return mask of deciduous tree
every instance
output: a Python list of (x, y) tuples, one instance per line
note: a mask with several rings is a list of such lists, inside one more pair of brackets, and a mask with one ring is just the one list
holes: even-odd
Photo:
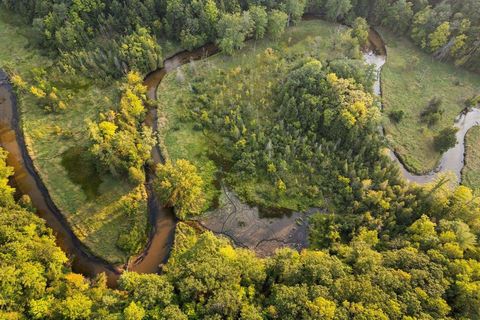
[(157, 192), (160, 197), (167, 205), (175, 207), (177, 216), (183, 220), (189, 215), (199, 214), (204, 204), (204, 200), (202, 192), (203, 180), (198, 174), (197, 169), (194, 165), (187, 160), (180, 159), (173, 162), (167, 160), (167, 163), (158, 165), (156, 172), (156, 178), (155, 187)]

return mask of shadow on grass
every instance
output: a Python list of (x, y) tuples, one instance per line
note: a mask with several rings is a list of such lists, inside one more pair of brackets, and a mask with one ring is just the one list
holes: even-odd
[(61, 164), (68, 171), (68, 176), (73, 182), (81, 187), (86, 196), (89, 201), (94, 200), (99, 194), (99, 187), (102, 181), (93, 160), (86, 149), (82, 147), (74, 147), (67, 150), (62, 156)]

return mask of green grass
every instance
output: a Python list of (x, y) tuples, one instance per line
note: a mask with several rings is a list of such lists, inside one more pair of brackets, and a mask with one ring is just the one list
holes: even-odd
[[(389, 141), (410, 170), (417, 173), (425, 173), (435, 168), (442, 155), (433, 148), (433, 137), (442, 129), (453, 125), (455, 117), (459, 114), (464, 107), (464, 100), (480, 92), (480, 76), (461, 69), (447, 63), (440, 62), (415, 47), (413, 43), (383, 30), (382, 34), (387, 45), (388, 58), (382, 72), (382, 80), (383, 98), (385, 110), (385, 130)], [(444, 113), (437, 125), (430, 127), (420, 121), (420, 114), (434, 96), (440, 97), (443, 102), (442, 106)], [(397, 125), (388, 119), (388, 113), (396, 110), (403, 110), (405, 115), (402, 121)]]
[(476, 126), (469, 130), (466, 136), (465, 165), (462, 172), (462, 183), (467, 186), (473, 189), (480, 190), (480, 127)]
[[(280, 63), (294, 63), (305, 57), (314, 57), (322, 61), (344, 56), (343, 49), (334, 45), (338, 43), (342, 26), (318, 20), (314, 21), (303, 21), (297, 25), (288, 29), (280, 41), (274, 42), (267, 39), (259, 41), (249, 41), (243, 49), (230, 56), (219, 54), (204, 60), (185, 65), (177, 70), (166, 75), (158, 89), (159, 105), (159, 139), (166, 156), (173, 160), (181, 158), (191, 161), (198, 167), (207, 186), (205, 190), (209, 204), (213, 204), (219, 192), (214, 184), (219, 171), (228, 170), (229, 164), (221, 162), (225, 157), (221, 154), (216, 154), (222, 138), (214, 133), (199, 130), (195, 120), (191, 120), (191, 111), (187, 101), (195, 94), (191, 86), (206, 86), (212, 80), (225, 79), (225, 90), (221, 89), (215, 94), (222, 94), (226, 91), (240, 95), (258, 105), (262, 99), (271, 100), (272, 86), (284, 75), (278, 71), (272, 71), (275, 61), (268, 61), (264, 54), (267, 48), (272, 48), (283, 58)], [(236, 191), (245, 196), (249, 201), (267, 206), (290, 208), (302, 207), (304, 199), (301, 195), (277, 195), (275, 186), (259, 179), (236, 183)], [(259, 109), (257, 122), (261, 125), (263, 117), (269, 117), (270, 109)], [(240, 82), (251, 82), (247, 87), (241, 87)], [(285, 70), (284, 66), (279, 66), (278, 70)]]
[(169, 103), (176, 100), (176, 95), (177, 91), (174, 84), (166, 80), (171, 78), (169, 74), (163, 81), (159, 89), (162, 93), (161, 98), (159, 95), (160, 106), (159, 121), (161, 122), (159, 138), (160, 137), (163, 152), (170, 160), (185, 159), (190, 161), (198, 168), (198, 172), (204, 181), (206, 186), (204, 190), (207, 201), (206, 207), (212, 206), (216, 201), (219, 194), (216, 187), (217, 175), (217, 168), (214, 161), (211, 158), (209, 139), (203, 132), (195, 129), (195, 124), (189, 121), (185, 121), (186, 114), (186, 110), (181, 110), (180, 106), (175, 103)]
[[(126, 253), (119, 250), (115, 244), (120, 234), (130, 227), (132, 221), (117, 206), (122, 197), (138, 192), (126, 182), (107, 176), (92, 178), (92, 164), (68, 161), (68, 155), (74, 150), (86, 150), (88, 140), (87, 119), (94, 121), (98, 118), (99, 113), (106, 110), (116, 103), (118, 98), (117, 83), (102, 87), (86, 79), (78, 78), (66, 79), (53, 68), (55, 61), (44, 56), (30, 45), (31, 30), (22, 24), (17, 17), (2, 10), (0, 14), (0, 66), (15, 72), (31, 84), (34, 70), (39, 67), (48, 69), (48, 78), (55, 86), (69, 94), (68, 107), (66, 111), (58, 114), (48, 113), (38, 106), (34, 97), (28, 93), (20, 93), (19, 99), (21, 111), (21, 119), (27, 145), (36, 167), (56, 204), (65, 215), (78, 237), (96, 254), (114, 263), (124, 262), (128, 258)], [(146, 210), (142, 219), (146, 224)]]

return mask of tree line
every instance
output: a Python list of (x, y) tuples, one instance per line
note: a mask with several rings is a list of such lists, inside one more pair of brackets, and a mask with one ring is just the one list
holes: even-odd
[(309, 2), (307, 11), (324, 15), (328, 19), (334, 21), (343, 20), (350, 24), (354, 21), (355, 17), (364, 17), (373, 25), (381, 25), (400, 35), (406, 35), (418, 46), (439, 59), (453, 61), (456, 65), (463, 66), (475, 72), (480, 72), (480, 3), (475, 0), (456, 1), (452, 0), (440, 1), (418, 0), (376, 0), (372, 1), (366, 0), (313, 0)]
[(133, 70), (138, 71), (144, 74), (162, 66), (164, 52), (157, 41), (168, 41), (167, 49), (194, 49), (208, 42), (216, 42), (225, 52), (230, 53), (241, 47), (246, 39), (252, 37), (259, 39), (267, 35), (277, 39), (286, 26), (299, 20), (304, 12), (305, 2), (288, 0), (263, 6), (255, 1), (248, 2), (233, 0), (224, 1), (204, 0), (192, 2), (186, 0), (150, 1), (119, 1), (115, 0), (71, 1), (44, 0), (40, 1), (23, 0), (19, 1), (2, 0), (1, 5), (21, 15), (33, 26), (35, 44), (58, 58), (58, 67), (67, 74), (81, 73), (91, 77), (120, 77)]
[(448, 60), (477, 72), (480, 70), (480, 14), (480, 6), (476, 0), (455, 1), (401, 0), (280, 0), (204, 0), (192, 2), (185, 0), (139, 0), (119, 1), (115, 0), (69, 1), (44, 0), (40, 1), (22, 0), (18, 1), (2, 0), (3, 6), (23, 16), (34, 28), (38, 45), (61, 57), (60, 67), (66, 72), (76, 72), (83, 71), (87, 74), (93, 72), (100, 75), (118, 77), (133, 69), (146, 73), (160, 66), (163, 58), (162, 51), (157, 40), (168, 40), (190, 50), (209, 42), (216, 42), (227, 54), (241, 47), (247, 38), (260, 39), (267, 35), (275, 40), (287, 26), (297, 23), (305, 13), (318, 14), (332, 21), (343, 21), (352, 25), (356, 17), (364, 17), (371, 25), (382, 25), (401, 35), (408, 35), (418, 46), (442, 60)]

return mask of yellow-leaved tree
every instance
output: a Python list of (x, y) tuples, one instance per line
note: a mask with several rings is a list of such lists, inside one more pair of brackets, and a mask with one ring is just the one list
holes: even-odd
[(180, 219), (184, 219), (189, 215), (199, 214), (204, 206), (205, 200), (202, 190), (204, 183), (200, 175), (198, 174), (196, 166), (187, 160), (183, 159), (179, 159), (174, 162), (168, 161), (164, 164), (158, 165), (156, 172), (157, 176), (155, 183), (155, 190), (163, 202), (168, 205), (176, 208), (176, 214)]
[(0, 205), (4, 207), (8, 207), (13, 204), (14, 200), (13, 199), (13, 195), (15, 190), (9, 185), (9, 179), (13, 174), (13, 168), (7, 165), (6, 161), (8, 154), (4, 149), (0, 148)]

